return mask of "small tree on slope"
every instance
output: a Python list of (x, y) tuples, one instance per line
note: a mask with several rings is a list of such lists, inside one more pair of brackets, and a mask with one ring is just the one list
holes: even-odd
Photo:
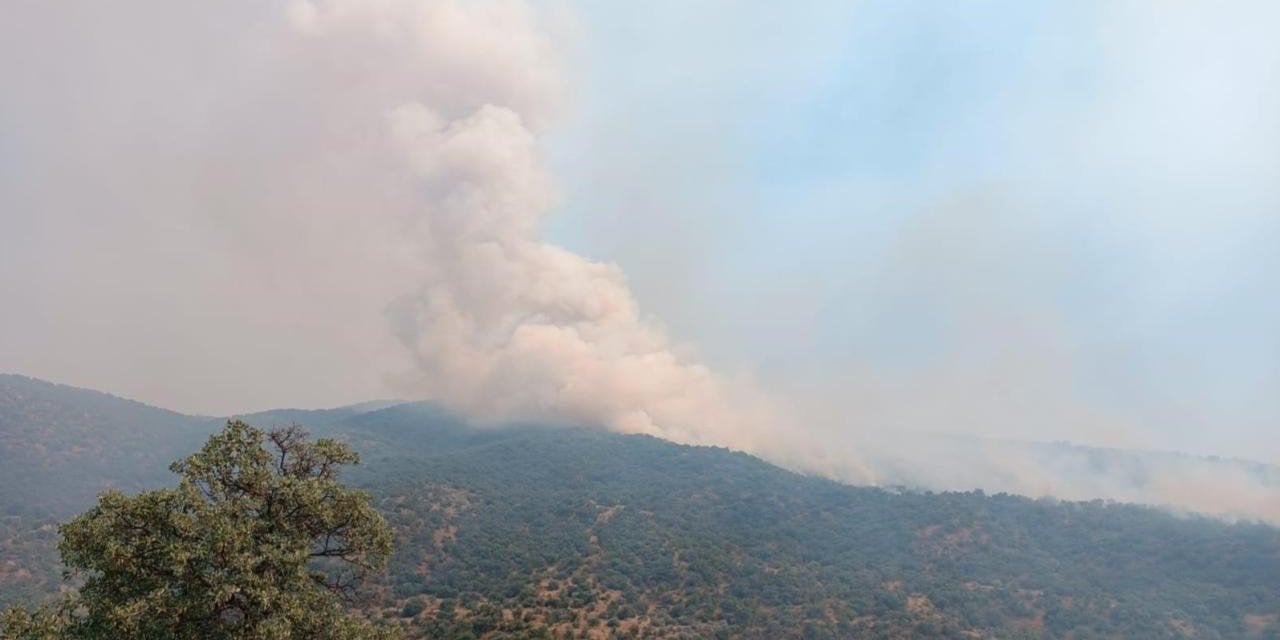
[(390, 528), (371, 505), (369, 495), (347, 488), (336, 479), (341, 466), (358, 463), (358, 455), (342, 443), (325, 438), (310, 442), (299, 426), (265, 431), (233, 420), (195, 454), (170, 466), (182, 479), (177, 487), (127, 496), (115, 490), (102, 494), (96, 507), (61, 526), (60, 553), (69, 573), (84, 577), (78, 593), (58, 604), (31, 612), (11, 608), (0, 621), (1, 637), (25, 640), (112, 639), (362, 640), (392, 638), (392, 632), (348, 616), (343, 606), (363, 574), (383, 568), (392, 549)]

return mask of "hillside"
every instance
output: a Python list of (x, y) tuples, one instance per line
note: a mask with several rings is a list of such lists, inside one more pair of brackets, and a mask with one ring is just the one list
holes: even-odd
[[(1280, 638), (1280, 529), (1171, 515), (1155, 509), (1102, 503), (1064, 503), (974, 492), (931, 494), (851, 487), (787, 472), (748, 456), (720, 449), (679, 446), (653, 438), (525, 425), (479, 430), (424, 404), (374, 404), (335, 410), (270, 412), (249, 418), (264, 424), (295, 421), (350, 441), (364, 455), (364, 465), (348, 479), (369, 489), (397, 531), (398, 550), (388, 575), (372, 586), (359, 607), (368, 616), (394, 620), (416, 637), (578, 637), (727, 638), (915, 637), (1070, 638), (1119, 637)], [(0, 452), (6, 462), (32, 456), (21, 468), (5, 464), (4, 474), (20, 474), (23, 489), (0, 492), (5, 528), (0, 534), (0, 600), (28, 601), (55, 588), (52, 514), (41, 506), (53, 495), (60, 509), (87, 507), (86, 495), (111, 483), (130, 489), (167, 481), (164, 467), (218, 424), (84, 391), (18, 378), (0, 378)]]
[[(130, 491), (168, 481), (167, 464), (176, 455), (202, 439), (209, 419), (193, 417), (105, 394), (14, 375), (0, 374), (0, 500), (7, 506), (19, 506), (62, 517), (82, 508), (102, 488), (113, 485)], [(21, 498), (35, 495), (42, 499), (23, 505)]]

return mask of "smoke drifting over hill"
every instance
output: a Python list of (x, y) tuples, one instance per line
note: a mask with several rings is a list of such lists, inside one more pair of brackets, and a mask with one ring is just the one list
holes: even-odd
[[(642, 311), (618, 266), (588, 259), (541, 240), (541, 224), (558, 203), (539, 140), (560, 115), (568, 93), (561, 71), (562, 46), (575, 28), (570, 18), (515, 2), (405, 1), (165, 2), (103, 3), (22, 3), (0, 29), (0, 68), (12, 82), (0, 111), (0, 202), (8, 231), (0, 241), (0, 293), (18, 314), (6, 318), (0, 367), (102, 388), (181, 409), (213, 413), (292, 405), (336, 404), (392, 394), (429, 399), (482, 421), (543, 420), (603, 425), (614, 430), (745, 450), (791, 467), (860, 482), (910, 483), (933, 488), (990, 488), (1081, 497), (1109, 497), (1214, 506), (1179, 488), (1157, 493), (1118, 488), (1104, 474), (1081, 475), (1072, 467), (1053, 477), (1010, 471), (1029, 458), (967, 459), (964, 473), (940, 473), (935, 458), (953, 455), (873, 433), (875, 414), (860, 419), (858, 405), (823, 411), (789, 406), (744, 376), (713, 371)], [(1275, 503), (1273, 488), (1250, 480), (1239, 495), (1261, 495), (1227, 511), (1255, 513)], [(867, 423), (853, 436), (837, 424)], [(1173, 486), (1147, 478), (1142, 486)]]
[[(537, 135), (556, 118), (564, 92), (553, 16), (537, 14), (521, 3), (297, 1), (255, 12), (253, 3), (213, 7), (137, 4), (125, 15), (88, 5), (24, 8), (27, 21), (90, 31), (65, 37), (62, 55), (29, 77), (13, 120), (34, 120), (31, 143), (58, 156), (23, 169), (41, 179), (8, 187), (17, 192), (35, 234), (61, 235), (90, 249), (72, 268), (117, 276), (108, 286), (123, 294), (147, 291), (148, 317), (136, 326), (94, 327), (93, 341), (144, 347), (159, 334), (167, 351), (210, 351), (216, 370), (203, 375), (231, 388), (184, 391), (185, 409), (235, 407), (238, 386), (287, 387), (288, 401), (333, 403), (354, 391), (368, 397), (389, 393), (430, 399), (483, 420), (568, 420), (693, 442), (752, 447), (774, 420), (755, 398), (674, 346), (656, 321), (643, 316), (620, 270), (540, 241), (540, 223), (555, 205), (555, 192), (541, 156)], [(154, 396), (163, 377), (183, 378), (191, 374), (181, 362), (138, 362), (149, 354), (120, 353), (131, 369), (162, 365), (136, 386)], [(104, 304), (102, 312), (123, 324), (137, 319), (122, 303)], [(60, 279), (45, 288), (67, 295), (71, 283)], [(33, 85), (63, 76), (52, 92)], [(100, 82), (83, 96), (75, 81)]]

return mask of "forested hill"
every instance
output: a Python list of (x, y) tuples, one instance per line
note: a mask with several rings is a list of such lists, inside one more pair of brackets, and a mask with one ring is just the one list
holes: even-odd
[[(418, 638), (610, 637), (1175, 638), (1280, 638), (1280, 530), (1269, 526), (1173, 516), (1155, 509), (1098, 503), (1065, 503), (977, 493), (899, 493), (841, 485), (784, 471), (753, 458), (721, 449), (686, 447), (646, 437), (530, 426), (477, 430), (428, 405), (372, 405), (322, 412), (275, 412), (249, 417), (265, 426), (297, 420), (321, 435), (339, 435), (363, 453), (364, 464), (349, 480), (369, 488), (397, 531), (398, 550), (388, 575), (372, 586), (359, 607), (367, 616), (396, 620)], [(31, 433), (42, 446), (38, 464), (25, 466), (27, 492), (1, 491), (4, 528), (0, 533), (0, 592), (7, 600), (28, 600), (54, 589), (52, 540), (39, 487), (54, 486), (80, 496), (122, 477), (143, 484), (163, 480), (166, 461), (191, 450), (217, 424), (94, 394), (96, 406), (79, 405), (76, 391), (35, 382), (0, 378), (0, 456), (12, 461)], [(100, 469), (78, 473), (88, 451), (113, 452)], [(157, 478), (137, 475), (156, 456)]]
[(12, 374), (0, 374), (0, 506), (0, 514), (65, 518), (91, 505), (98, 490), (112, 486), (131, 491), (170, 482), (172, 476), (166, 467), (174, 458), (190, 451), (210, 433), (210, 418), (188, 416), (99, 392), (67, 386)]

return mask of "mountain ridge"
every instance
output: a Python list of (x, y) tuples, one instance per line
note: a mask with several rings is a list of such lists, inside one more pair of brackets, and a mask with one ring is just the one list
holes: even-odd
[[(50, 381), (17, 373), (0, 373), (0, 393), (8, 391), (14, 380), (31, 389), (56, 389), (62, 392), (81, 393), (107, 401), (167, 414), (181, 421), (196, 420), (219, 426), (226, 420), (233, 418), (266, 427), (281, 426), (294, 422), (314, 427), (327, 425), (363, 414), (404, 406), (428, 407), (439, 416), (463, 424), (464, 420), (429, 402), (391, 399), (373, 400), (322, 408), (281, 407), (246, 413), (233, 413), (226, 416), (210, 416), (185, 413), (95, 389)], [(956, 444), (973, 443), (1008, 446), (1039, 450), (1070, 451), (1088, 455), (1092, 454), (1146, 458), (1183, 459), (1225, 464), (1254, 469), (1263, 469), (1272, 474), (1280, 474), (1280, 466), (1269, 462), (1237, 456), (1202, 454), (1176, 450), (1119, 448), (1082, 444), (1064, 440), (1047, 441), (984, 437), (950, 433), (912, 432), (913, 436)], [(909, 482), (894, 482), (887, 486), (907, 490), (939, 491)], [(586, 425), (550, 425), (539, 423), (552, 428), (594, 428)], [(510, 424), (491, 426), (471, 426), (478, 429), (501, 428)], [(960, 491), (978, 489), (977, 485), (967, 488), (945, 489)], [(753, 456), (768, 464), (775, 464), (757, 456)], [(1033, 498), (1045, 496), (1026, 495)]]
[[(530, 424), (478, 429), (428, 403), (407, 403), (368, 410), (290, 410), (253, 417), (302, 418), (315, 435), (346, 439), (364, 459), (347, 480), (370, 491), (396, 531), (398, 550), (389, 572), (369, 585), (358, 612), (404, 627), (412, 638), (624, 637), (678, 638), (927, 637), (1277, 637), (1280, 631), (1274, 576), (1280, 574), (1280, 529), (1263, 525), (1170, 515), (1161, 509), (1096, 501), (1068, 502), (977, 492), (914, 492), (850, 486), (785, 470), (746, 454), (719, 448), (678, 445), (651, 437)], [(69, 456), (61, 466), (33, 467), (28, 492), (0, 492), (0, 595), (8, 602), (32, 602), (57, 590), (53, 524), (59, 510), (34, 509), (40, 490), (101, 480), (100, 473), (77, 475), (84, 458), (73, 446), (123, 452), (130, 447), (153, 446), (154, 474), (114, 479), (129, 491), (172, 482), (159, 458), (189, 453), (218, 421), (156, 411), (146, 419), (175, 419), (167, 431), (159, 422), (121, 433), (112, 429), (127, 416), (103, 416), (94, 430), (85, 418), (69, 423), (67, 431), (29, 421), (44, 405), (0, 406), (0, 433), (38, 433), (51, 453)], [(98, 443), (57, 440), (68, 433)], [(150, 441), (129, 437), (140, 433), (164, 439)], [(85, 413), (49, 411), (51, 417)]]

